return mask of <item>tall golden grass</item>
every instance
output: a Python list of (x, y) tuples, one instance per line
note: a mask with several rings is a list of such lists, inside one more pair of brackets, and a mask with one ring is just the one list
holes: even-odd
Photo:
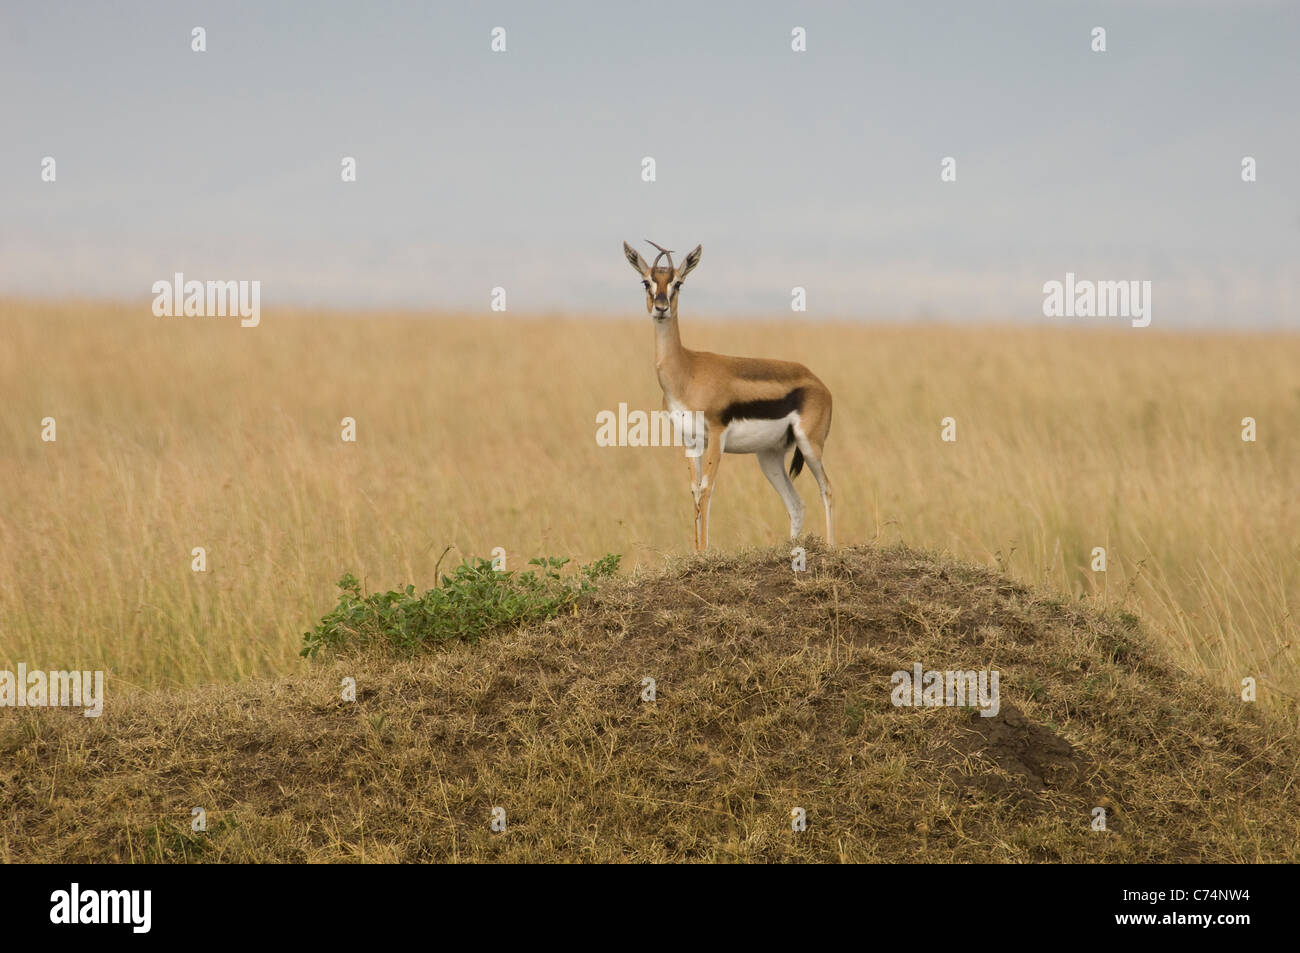
[[(295, 666), (302, 633), (333, 603), (338, 576), (352, 570), (372, 588), (433, 584), (436, 561), (505, 548), (512, 569), (543, 553), (588, 559), (619, 551), (626, 566), (654, 565), (691, 547), (690, 495), (680, 449), (597, 447), (597, 411), (660, 407), (649, 318), (632, 313), (620, 320), (267, 312), (256, 329), (227, 318), (155, 318), (141, 305), (0, 303), (0, 666), (110, 669), (121, 685), (176, 686), (286, 672)], [(838, 541), (902, 541), (1003, 568), (1014, 577), (1138, 612), (1182, 665), (1234, 688), (1247, 676), (1260, 680), (1261, 697), (1300, 696), (1300, 627), (1292, 611), (1300, 588), (1300, 335), (980, 327), (829, 325), (802, 321), (713, 323), (693, 320), (685, 304), (682, 333), (688, 348), (801, 360), (829, 384), (836, 402), (825, 463), (836, 488)], [(784, 509), (750, 457), (725, 457), (710, 525), (712, 546), (733, 549), (780, 541), (788, 529)], [(806, 473), (796, 482), (809, 505), (806, 530), (824, 532), (814, 483)], [(940, 420), (957, 419), (957, 442), (940, 441)], [(206, 548), (209, 572), (191, 571), (191, 550)], [(1107, 572), (1090, 569), (1095, 545), (1107, 550)], [(40, 440), (44, 417), (57, 420), (57, 442)], [(341, 440), (342, 418), (357, 420), (357, 442)], [(1243, 416), (1258, 423), (1258, 441), (1241, 440)]]

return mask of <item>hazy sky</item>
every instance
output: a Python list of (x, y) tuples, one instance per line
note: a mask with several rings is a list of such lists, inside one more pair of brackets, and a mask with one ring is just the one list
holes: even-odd
[[(682, 314), (789, 313), (791, 287), (807, 288), (809, 315), (1088, 322), (1042, 317), (1043, 283), (1073, 271), (1082, 279), (1153, 281), (1153, 326), (1300, 327), (1300, 3), (677, 3), (223, 3), (5, 3), (0, 20), (0, 294), (149, 297), (152, 283), (182, 270), (189, 279), (260, 279), (264, 311), (279, 303), (486, 309), (493, 286), (506, 287), (510, 311), (582, 310), (637, 314), (644, 305), (619, 243), (650, 238), (682, 252), (703, 242), (704, 258), (682, 294)], [(358, 182), (340, 182), (341, 157), (356, 157)], [(1242, 156), (1258, 160), (1258, 182), (1241, 182)], [(943, 157), (956, 158), (957, 182), (939, 181)], [(192, 27), (206, 28), (207, 52), (191, 52)], [(57, 182), (41, 182), (42, 157), (56, 158)], [(642, 157), (655, 157), (657, 182), (641, 181)], [(1107, 29), (1105, 54), (1090, 50), (1094, 26)], [(807, 52), (791, 51), (792, 28), (807, 30)], [(495, 26), (506, 29), (506, 53), (490, 51)]]

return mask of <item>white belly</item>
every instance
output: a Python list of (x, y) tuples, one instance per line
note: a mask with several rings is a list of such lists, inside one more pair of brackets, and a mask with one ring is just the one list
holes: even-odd
[(754, 453), (786, 446), (787, 435), (791, 426), (797, 419), (797, 413), (792, 413), (784, 417), (776, 419), (735, 419), (723, 431), (722, 450), (727, 453)]

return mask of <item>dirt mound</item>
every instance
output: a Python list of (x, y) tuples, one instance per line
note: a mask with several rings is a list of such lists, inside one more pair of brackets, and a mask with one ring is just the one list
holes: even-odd
[[(786, 550), (689, 559), (661, 573), (618, 579), (572, 616), (400, 661), (376, 655), (305, 664), (300, 676), (185, 693), (117, 698), (112, 693), (99, 720), (56, 710), (0, 713), (0, 860), (419, 860), (1278, 861), (1300, 861), (1299, 748), (1284, 716), (1265, 713), (1179, 671), (1151, 648), (1136, 619), (1051, 599), (993, 573), (901, 548), (812, 548), (806, 572), (793, 572)], [(974, 690), (996, 673), (996, 705)], [(206, 811), (207, 831), (190, 829), (195, 806)], [(356, 701), (340, 698), (343, 678), (356, 679)]]

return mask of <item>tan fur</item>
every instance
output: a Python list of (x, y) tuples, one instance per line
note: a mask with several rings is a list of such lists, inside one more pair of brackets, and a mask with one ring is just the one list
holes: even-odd
[(797, 418), (805, 439), (796, 442), (820, 487), (825, 508), (828, 545), (834, 545), (831, 486), (822, 464), (823, 449), (830, 429), (832, 401), (828, 387), (804, 365), (787, 361), (726, 356), (704, 351), (692, 351), (682, 346), (678, 325), (677, 300), (682, 281), (699, 262), (701, 246), (689, 254), (680, 268), (647, 265), (640, 255), (624, 242), (625, 255), (645, 283), (647, 311), (656, 319), (656, 369), (667, 409), (674, 402), (694, 412), (702, 411), (711, 431), (703, 462), (703, 478), (699, 480), (698, 465), (688, 460), (695, 504), (696, 551), (707, 549), (709, 508), (723, 451), (718, 436), (725, 428), (722, 415), (731, 405), (760, 400), (780, 400), (796, 388), (803, 388), (803, 403)]

